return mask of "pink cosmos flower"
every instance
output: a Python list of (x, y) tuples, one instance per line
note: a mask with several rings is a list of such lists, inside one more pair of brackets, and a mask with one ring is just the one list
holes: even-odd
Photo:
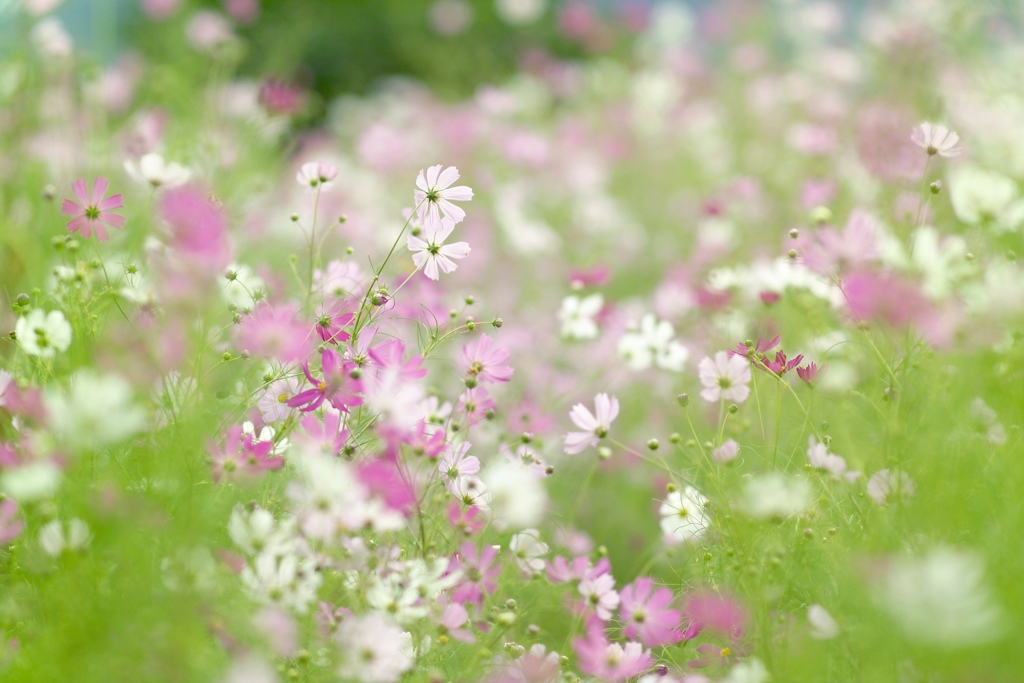
[(698, 366), (699, 379), (704, 387), (700, 394), (703, 399), (710, 402), (715, 402), (720, 400), (741, 403), (746, 400), (750, 392), (749, 383), (751, 379), (750, 365), (745, 358), (725, 351), (718, 351), (713, 358), (705, 357)]
[(463, 442), (457, 445), (450, 444), (438, 461), (438, 470), (450, 491), (453, 483), (466, 476), (476, 475), (480, 469), (480, 462), (478, 458), (467, 454), (471, 446), (471, 442)]
[(923, 122), (912, 130), (911, 137), (912, 142), (925, 150), (929, 156), (937, 155), (945, 157), (954, 157), (961, 153), (962, 149), (957, 147), (959, 140), (958, 135), (944, 126), (927, 122)]
[(766, 369), (780, 378), (787, 372), (798, 366), (803, 359), (803, 355), (801, 354), (792, 359), (787, 359), (785, 352), (780, 350), (776, 352), (774, 360), (763, 359), (763, 363)]
[(855, 480), (862, 474), (857, 471), (847, 471), (847, 465), (845, 459), (838, 455), (830, 452), (827, 445), (818, 441), (814, 436), (809, 436), (807, 455), (811, 467), (828, 473), (837, 479), (844, 478), (850, 482)]
[(469, 506), (464, 508), (456, 501), (450, 501), (447, 507), (447, 518), (451, 527), (465, 536), (472, 536), (481, 530), (486, 524), (486, 520), (483, 514), (479, 508), (475, 506)]
[(312, 189), (320, 188), (322, 190), (326, 190), (330, 188), (338, 174), (338, 169), (334, 166), (329, 164), (312, 162), (309, 162), (302, 165), (296, 176), (296, 180), (300, 185), (307, 186)]
[(280, 469), (284, 463), (283, 457), (270, 457), (274, 446), (273, 440), (256, 441), (252, 435), (245, 435), (240, 424), (228, 428), (223, 449), (212, 445), (209, 450), (213, 461), (213, 480), (218, 483), (224, 480), (233, 480), (261, 475), (266, 471)]
[(405, 345), (401, 340), (391, 339), (367, 350), (367, 355), (380, 370), (393, 369), (401, 380), (405, 382), (422, 379), (427, 376), (428, 370), (422, 366), (423, 358), (419, 355), (404, 359)]
[(740, 635), (746, 626), (748, 618), (746, 612), (740, 604), (732, 598), (711, 592), (693, 593), (687, 600), (682, 613), (690, 621), (684, 632), (685, 639), (693, 639), (705, 629), (709, 629), (718, 633), (734, 639)]
[(305, 415), (300, 422), (301, 429), (294, 432), (293, 441), (295, 445), (304, 447), (308, 451), (318, 452), (327, 455), (336, 456), (341, 453), (349, 437), (349, 431), (342, 421), (339, 413), (325, 411), (322, 421), (316, 415)]
[(495, 409), (495, 403), (484, 387), (466, 388), (460, 396), (458, 404), (458, 409), (465, 414), (466, 419), (470, 426), (474, 426), (489, 415)]
[(570, 418), (577, 427), (584, 431), (571, 432), (564, 437), (564, 451), (568, 454), (575, 454), (593, 446), (597, 446), (601, 439), (607, 436), (611, 424), (619, 413), (619, 404), (617, 398), (611, 397), (604, 393), (595, 395), (595, 413), (591, 413), (583, 404), (576, 404), (570, 412)]
[(302, 365), (305, 376), (313, 387), (296, 395), (287, 401), (288, 406), (300, 408), (301, 412), (309, 412), (318, 409), (326, 399), (336, 409), (342, 412), (349, 412), (349, 408), (360, 405), (364, 402), (360, 394), (363, 388), (360, 380), (352, 377), (350, 372), (356, 368), (354, 363), (344, 361), (333, 349), (324, 349), (321, 353), (321, 368), (324, 376), (322, 380), (314, 377), (310, 372), (308, 361)]
[(430, 219), (425, 225), (422, 232), (424, 239), (414, 235), (409, 236), (407, 242), (408, 249), (412, 252), (413, 262), (418, 269), (422, 268), (426, 276), (433, 280), (439, 280), (439, 272), (449, 273), (457, 269), (457, 264), (451, 259), (461, 259), (467, 257), (471, 250), (467, 242), (458, 242), (445, 245), (444, 241), (450, 236), (455, 226), (455, 221), (447, 217), (443, 217), (434, 222)]
[(336, 345), (340, 341), (348, 341), (351, 335), (342, 329), (354, 320), (354, 313), (344, 310), (343, 304), (336, 304), (322, 311), (317, 317), (316, 330), (323, 341)]
[(510, 354), (506, 349), (493, 347), (491, 338), (485, 334), (481, 334), (479, 338), (463, 347), (462, 352), (462, 359), (466, 374), (474, 377), (480, 382), (488, 382), (499, 383), (509, 381), (514, 372), (512, 367), (501, 364), (508, 360)]
[(443, 170), (441, 165), (436, 165), (420, 171), (416, 181), (417, 190), (414, 196), (414, 200), (425, 223), (440, 225), (442, 215), (451, 221), (452, 226), (465, 218), (465, 211), (450, 202), (455, 201), (470, 201), (474, 195), (472, 189), (466, 186), (450, 187), (460, 176), (457, 167), (449, 167)]
[(274, 306), (266, 301), (260, 301), (249, 315), (244, 318), (237, 328), (237, 343), (243, 348), (255, 355), (267, 358), (275, 358), (283, 364), (288, 365), (306, 356), (308, 348), (309, 331), (307, 325), (300, 321), (295, 306), (290, 304)]
[(885, 272), (863, 271), (851, 275), (844, 280), (843, 289), (850, 312), (858, 320), (881, 320), (895, 327), (903, 327), (913, 324), (925, 323), (936, 316), (934, 308), (918, 286), (893, 273)]
[(817, 378), (827, 370), (828, 366), (824, 365), (819, 368), (814, 361), (805, 366), (796, 368), (797, 376), (806, 383), (812, 385), (817, 379)]
[(578, 585), (578, 591), (583, 597), (586, 606), (594, 609), (596, 614), (599, 619), (606, 622), (611, 619), (612, 611), (618, 607), (620, 602), (620, 596), (616, 590), (614, 577), (609, 573), (601, 573), (589, 572)]
[(624, 646), (618, 643), (610, 643), (604, 630), (598, 626), (591, 625), (588, 629), (586, 638), (578, 638), (574, 640), (574, 649), (576, 653), (580, 670), (585, 673), (606, 681), (623, 681), (633, 677), (650, 668), (653, 662), (651, 654), (638, 642), (627, 642)]
[(497, 550), (492, 546), (486, 545), (478, 552), (476, 546), (472, 543), (467, 541), (461, 547), (460, 552), (455, 554), (450, 564), (449, 573), (461, 572), (462, 576), (460, 583), (452, 591), (451, 596), (452, 602), (482, 604), (485, 594), (493, 593), (497, 586), (495, 579), (501, 569), (501, 564), (494, 564), (497, 557)]
[(445, 449), (445, 430), (429, 423), (424, 420), (419, 420), (412, 429), (403, 435), (403, 441), (413, 454), (433, 459), (437, 457)]
[(125, 217), (117, 214), (110, 213), (110, 211), (124, 206), (122, 195), (119, 194), (104, 198), (108, 187), (108, 180), (104, 177), (99, 177), (94, 180), (91, 196), (87, 190), (86, 180), (77, 179), (72, 185), (74, 193), (81, 204), (65, 199), (62, 206), (62, 214), (74, 217), (67, 225), (69, 232), (79, 232), (82, 237), (89, 238), (94, 232), (99, 241), (109, 241), (109, 235), (103, 223), (119, 230), (125, 223)]
[(631, 584), (624, 587), (620, 593), (620, 610), (621, 618), (625, 625), (623, 633), (628, 638), (638, 637), (643, 644), (650, 647), (658, 647), (679, 642), (683, 639), (683, 633), (680, 627), (682, 616), (681, 612), (670, 608), (673, 598), (672, 592), (667, 588), (663, 587), (653, 590), (653, 578), (641, 577)]

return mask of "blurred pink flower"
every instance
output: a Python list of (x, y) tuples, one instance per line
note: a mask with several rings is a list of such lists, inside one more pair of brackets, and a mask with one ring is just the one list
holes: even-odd
[(618, 643), (610, 643), (604, 630), (592, 625), (588, 629), (586, 638), (578, 638), (574, 640), (574, 647), (578, 660), (578, 666), (582, 672), (606, 681), (623, 681), (633, 677), (650, 668), (653, 661), (650, 652), (645, 650), (640, 642), (627, 642), (624, 646)]
[(509, 359), (510, 354), (507, 350), (502, 348), (492, 347), (492, 339), (486, 334), (481, 334), (479, 338), (463, 347), (462, 352), (462, 359), (466, 374), (475, 378), (480, 382), (487, 382), (500, 383), (509, 381), (514, 372), (514, 368), (501, 364)]
[(90, 238), (94, 231), (99, 241), (109, 241), (109, 235), (102, 222), (118, 230), (125, 224), (126, 217), (109, 212), (124, 206), (122, 194), (113, 195), (104, 199), (108, 186), (108, 180), (104, 177), (98, 177), (94, 181), (91, 197), (84, 179), (78, 179), (72, 185), (74, 193), (81, 205), (65, 198), (62, 207), (62, 214), (74, 217), (67, 225), (69, 232), (78, 232), (82, 237)]

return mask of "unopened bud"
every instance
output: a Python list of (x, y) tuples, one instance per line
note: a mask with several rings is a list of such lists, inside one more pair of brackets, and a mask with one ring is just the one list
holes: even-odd
[(464, 300), (466, 305), (473, 305), (475, 302), (475, 298), (471, 295), (467, 295)]
[(738, 411), (738, 405), (734, 404), (730, 404), (728, 408), (728, 412), (731, 414), (736, 414)]
[(789, 237), (793, 239), (797, 239), (799, 236), (799, 230), (795, 228), (794, 228), (789, 231)]
[(688, 406), (689, 402), (689, 398), (688, 394), (684, 393), (677, 394), (677, 401), (680, 406), (684, 408)]
[(226, 362), (231, 360), (232, 356), (230, 352), (224, 352), (222, 355), (222, 360)]
[(16, 303), (20, 306), (27, 306), (30, 302), (30, 298), (28, 294), (24, 293), (19, 293), (16, 299)]
[(654, 438), (647, 441), (647, 448), (652, 451), (656, 451), (660, 447), (660, 443), (658, 439)]
[(343, 214), (344, 215), (339, 216), (338, 221), (339, 224), (344, 224), (347, 220), (347, 216)]
[(672, 433), (669, 438), (671, 444), (676, 444), (680, 443), (681, 439), (681, 435), (678, 433)]
[(501, 328), (503, 324), (502, 318), (498, 317), (492, 321), (492, 325), (496, 328)]
[(934, 195), (938, 194), (943, 190), (943, 186), (942, 181), (938, 180), (933, 182), (929, 185), (930, 192)]
[(297, 222), (300, 216), (296, 213), (292, 213), (290, 216), (290, 220), (293, 222)]

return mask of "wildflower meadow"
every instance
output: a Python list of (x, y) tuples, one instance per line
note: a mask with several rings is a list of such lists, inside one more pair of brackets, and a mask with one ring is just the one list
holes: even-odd
[(1024, 680), (1024, 243), (1024, 6), (1008, 0), (375, 0), (0, 0), (0, 682), (393, 683), (767, 683), (1013, 683)]

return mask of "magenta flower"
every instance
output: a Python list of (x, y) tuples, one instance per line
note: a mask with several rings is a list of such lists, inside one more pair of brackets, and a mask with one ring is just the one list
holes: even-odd
[(322, 341), (337, 345), (339, 341), (349, 341), (350, 334), (342, 329), (354, 320), (354, 314), (343, 310), (342, 306), (338, 304), (320, 313), (317, 319), (316, 329)]
[(81, 205), (65, 198), (61, 212), (74, 218), (67, 225), (69, 232), (77, 232), (83, 237), (88, 238), (95, 234), (99, 241), (109, 241), (109, 235), (103, 223), (119, 230), (125, 223), (126, 217), (109, 212), (124, 206), (122, 194), (113, 195), (104, 199), (108, 186), (108, 181), (104, 176), (94, 179), (92, 192), (90, 197), (85, 179), (78, 179), (71, 186)]
[(592, 625), (588, 630), (586, 638), (577, 638), (574, 642), (574, 649), (577, 656), (579, 669), (585, 673), (606, 681), (623, 681), (638, 675), (651, 667), (653, 661), (649, 650), (644, 650), (640, 642), (627, 642), (624, 646), (618, 643), (610, 643), (604, 630)]
[(487, 334), (481, 334), (479, 338), (463, 347), (462, 352), (462, 359), (467, 376), (475, 377), (478, 382), (486, 382), (499, 383), (509, 381), (514, 372), (514, 368), (501, 364), (509, 359), (510, 355), (508, 351), (502, 348), (492, 347), (492, 340)]
[(447, 507), (447, 516), (450, 526), (455, 530), (466, 536), (472, 536), (481, 530), (486, 524), (486, 520), (479, 507), (473, 506), (469, 506), (464, 509), (457, 501), (450, 501)]
[(601, 439), (607, 436), (611, 424), (619, 413), (619, 403), (615, 397), (610, 397), (604, 393), (595, 395), (595, 412), (591, 413), (583, 404), (575, 404), (570, 412), (570, 418), (577, 427), (583, 431), (570, 432), (564, 438), (564, 451), (568, 454), (576, 454), (592, 446), (597, 446)]
[(799, 355), (792, 359), (787, 359), (786, 353), (780, 350), (776, 352), (774, 360), (763, 359), (764, 366), (771, 372), (780, 378), (787, 372), (798, 366), (803, 359), (803, 354)]
[(620, 612), (624, 627), (623, 633), (626, 637), (633, 638), (638, 637), (643, 644), (650, 647), (657, 647), (677, 643), (683, 639), (683, 633), (680, 627), (682, 616), (681, 612), (670, 608), (673, 598), (672, 592), (667, 588), (663, 587), (653, 590), (653, 580), (648, 577), (640, 577), (633, 583), (624, 587), (620, 593)]
[(814, 362), (810, 362), (809, 364), (803, 367), (798, 367), (796, 371), (799, 378), (808, 384), (813, 384), (821, 374), (822, 374), (827, 370), (828, 366), (824, 365), (819, 368)]
[(348, 413), (350, 407), (361, 405), (364, 401), (360, 395), (363, 387), (360, 380), (352, 377), (351, 372), (357, 367), (353, 362), (345, 361), (332, 349), (324, 349), (321, 353), (322, 380), (314, 377), (310, 372), (308, 362), (303, 363), (304, 374), (313, 387), (296, 395), (287, 401), (288, 406), (300, 408), (301, 412), (310, 412), (320, 407), (326, 399), (335, 409)]
[(349, 437), (349, 431), (340, 418), (338, 414), (329, 411), (324, 414), (322, 421), (314, 415), (306, 415), (300, 422), (301, 429), (294, 432), (293, 441), (296, 445), (303, 445), (307, 450), (318, 452), (327, 455), (337, 456), (341, 453)]

